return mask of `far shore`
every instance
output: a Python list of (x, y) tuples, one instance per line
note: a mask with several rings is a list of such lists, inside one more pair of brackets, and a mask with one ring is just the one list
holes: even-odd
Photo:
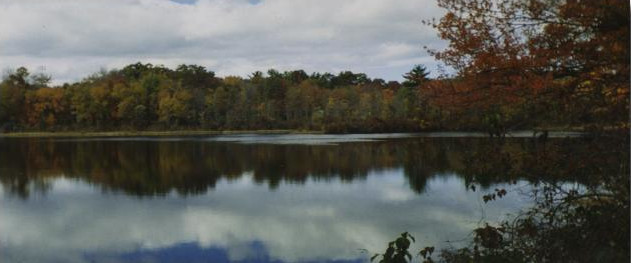
[[(319, 130), (303, 130), (281, 129), (272, 129), (268, 130), (184, 130), (162, 131), (25, 131), (0, 133), (0, 138), (40, 138), (63, 137), (162, 137), (185, 136), (202, 136), (225, 135), (260, 134), (276, 135), (287, 134), (371, 134), (375, 132), (339, 133), (329, 133)], [(480, 131), (468, 131), (442, 130), (441, 131), (401, 132), (383, 132), (386, 133), (407, 133), (424, 134), (434, 138), (437, 134), (466, 133), (475, 134), (474, 137), (487, 137), (488, 132)], [(576, 136), (585, 135), (585, 131), (575, 127), (573, 128), (548, 128), (551, 137), (564, 137), (570, 135)], [(516, 130), (508, 133), (506, 137), (531, 137), (533, 130)], [(533, 129), (540, 131), (542, 129)]]
[(10, 137), (14, 138), (25, 137), (126, 137), (149, 136), (155, 137), (168, 136), (193, 136), (216, 135), (252, 134), (325, 134), (321, 131), (309, 130), (227, 130), (223, 131), (211, 130), (178, 130), (174, 131), (97, 131), (93, 132), (89, 131), (84, 132), (78, 131), (41, 132), (16, 132), (0, 133), (0, 137)]

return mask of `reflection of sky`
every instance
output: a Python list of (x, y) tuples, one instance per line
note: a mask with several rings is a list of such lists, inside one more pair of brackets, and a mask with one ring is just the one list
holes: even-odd
[(423, 134), (403, 133), (385, 133), (381, 134), (284, 134), (241, 134), (223, 135), (168, 137), (99, 137), (87, 138), (83, 137), (79, 138), (52, 138), (58, 141), (70, 141), (74, 142), (89, 141), (158, 141), (162, 142), (167, 141), (202, 141), (225, 142), (230, 142), (246, 144), (288, 144), (311, 145), (330, 145), (342, 143), (357, 142), (369, 142), (388, 139), (398, 138), (423, 137)]
[[(240, 258), (235, 258), (230, 256), (225, 249), (217, 247), (209, 247), (205, 248), (201, 247), (196, 243), (179, 243), (169, 247), (154, 249), (141, 249), (130, 252), (126, 252), (115, 254), (86, 254), (84, 258), (91, 262), (171, 262), (175, 263), (184, 262), (190, 263), (199, 262), (212, 262), (216, 263), (225, 262), (239, 262), (243, 263), (252, 262), (260, 262), (264, 263), (279, 262), (279, 263), (284, 261), (270, 258), (263, 243), (256, 241), (244, 244), (243, 246), (246, 257)], [(303, 261), (304, 262), (344, 263), (365, 262), (365, 256), (360, 258), (347, 260), (331, 260)]]
[(365, 181), (342, 182), (338, 179), (323, 181), (310, 180), (303, 185), (284, 183), (274, 190), (254, 183), (251, 176), (219, 182), (215, 190), (204, 195), (185, 197), (174, 195), (159, 198), (131, 197), (123, 194), (103, 193), (95, 187), (76, 181), (56, 179), (49, 194), (23, 200), (2, 195), (0, 219), (0, 256), (3, 262), (83, 262), (93, 260), (105, 262), (127, 261), (142, 258), (168, 262), (168, 257), (188, 251), (187, 255), (205, 257), (210, 254), (230, 261), (260, 258), (265, 261), (291, 261), (355, 260), (366, 256), (359, 249), (367, 249), (371, 252), (383, 252), (387, 242), (395, 238), (400, 232), (408, 231), (417, 237), (417, 247), (432, 245), (439, 247), (447, 246), (445, 241), (464, 239), (481, 219), (497, 220), (506, 213), (527, 205), (527, 198), (514, 192), (502, 199), (488, 204), (483, 204), (481, 196), (491, 191), (466, 192), (462, 179), (454, 175), (441, 175), (430, 178), (425, 192), (419, 195), (412, 192), (400, 168), (370, 173)]
[[(424, 137), (439, 138), (470, 138), (477, 137), (484, 138), (488, 137), (488, 133), (472, 132), (426, 132), (422, 133), (402, 133), (348, 134), (244, 134), (222, 135), (171, 137), (105, 137), (83, 138), (53, 138), (58, 141), (164, 141), (205, 141), (230, 142), (248, 144), (289, 144), (312, 145), (328, 145), (352, 142), (367, 142), (398, 138)], [(579, 132), (554, 132), (549, 132), (549, 138), (581, 137), (583, 134)], [(507, 137), (522, 138), (533, 138), (533, 131), (514, 131), (507, 134)]]

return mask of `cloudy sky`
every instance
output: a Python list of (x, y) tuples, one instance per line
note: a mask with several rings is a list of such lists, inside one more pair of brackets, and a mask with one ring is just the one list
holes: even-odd
[(421, 24), (421, 20), (440, 16), (442, 12), (432, 0), (112, 0), (108, 1), (84, 0), (0, 0), (0, 69), (4, 71), (24, 65), (32, 71), (52, 74), (54, 83), (75, 81), (102, 69), (114, 69), (139, 61), (174, 67), (180, 64), (200, 64), (216, 72), (219, 76), (232, 75), (246, 76), (253, 71), (274, 68), (279, 70), (302, 69), (308, 72), (337, 72), (344, 70), (367, 73), (370, 77), (397, 80), (415, 64), (425, 64), (435, 75), (437, 63), (422, 47), (442, 48), (443, 44), (433, 29)]

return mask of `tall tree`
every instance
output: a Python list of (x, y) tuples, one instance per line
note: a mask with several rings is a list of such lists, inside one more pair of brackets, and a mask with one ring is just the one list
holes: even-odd
[(20, 122), (25, 122), (24, 109), (25, 92), (29, 89), (28, 79), (29, 73), (27, 69), (23, 67), (19, 67), (15, 72), (11, 72), (0, 84), (0, 120), (4, 125), (6, 129), (13, 129)]
[(403, 83), (404, 86), (409, 87), (419, 87), (423, 84), (429, 80), (428, 77), (430, 73), (431, 72), (428, 72), (425, 66), (421, 65), (415, 65), (411, 71), (403, 75), (403, 77), (405, 80)]

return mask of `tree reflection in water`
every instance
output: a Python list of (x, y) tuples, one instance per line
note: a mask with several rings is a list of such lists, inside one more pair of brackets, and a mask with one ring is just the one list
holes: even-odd
[[(32, 191), (45, 192), (51, 179), (61, 177), (78, 179), (99, 186), (108, 191), (122, 191), (130, 195), (145, 196), (159, 196), (174, 191), (182, 195), (201, 194), (212, 188), (221, 177), (228, 180), (241, 177), (245, 172), (252, 172), (255, 182), (268, 184), (272, 190), (282, 182), (293, 183), (303, 183), (307, 180), (326, 180), (337, 178), (343, 181), (362, 180), (372, 170), (403, 167), (411, 188), (418, 193), (423, 192), (427, 179), (438, 174), (455, 173), (463, 176), (471, 183), (475, 182), (485, 186), (498, 182), (505, 182), (522, 177), (537, 181), (549, 175), (534, 178), (525, 173), (489, 173), (479, 176), (480, 169), (506, 167), (506, 156), (523, 157), (517, 160), (509, 160), (519, 165), (511, 165), (517, 172), (530, 164), (523, 162), (546, 162), (547, 158), (557, 158), (554, 152), (548, 151), (545, 155), (541, 155), (542, 150), (531, 144), (528, 139), (509, 140), (499, 145), (485, 139), (463, 138), (416, 138), (392, 140), (385, 142), (342, 143), (338, 145), (287, 145), (202, 142), (195, 140), (172, 141), (136, 140), (89, 140), (81, 141), (45, 139), (4, 139), (0, 152), (1, 182), (7, 191), (26, 199)], [(575, 139), (553, 141), (549, 143), (572, 152), (589, 150), (582, 141)], [(575, 176), (566, 174), (557, 179), (575, 180)], [(476, 156), (488, 157), (478, 162), (471, 161)], [(573, 160), (585, 164), (581, 160)]]
[(60, 177), (78, 179), (101, 187), (107, 191), (118, 191), (137, 196), (161, 196), (174, 191), (181, 195), (194, 195), (204, 193), (214, 188), (219, 179), (233, 180), (251, 171), (255, 182), (268, 185), (272, 189), (277, 188), (281, 182), (301, 184), (308, 180), (323, 180), (340, 179), (343, 183), (364, 179), (369, 171), (402, 167), (411, 187), (417, 193), (423, 193), (428, 177), (444, 174), (456, 174), (465, 178), (468, 186), (472, 189), (523, 179), (536, 183), (542, 181), (550, 182), (563, 181), (584, 183), (588, 185), (598, 184), (590, 174), (619, 172), (615, 160), (599, 158), (589, 153), (594, 146), (584, 139), (555, 139), (544, 145), (538, 144), (527, 138), (507, 139), (501, 142), (480, 138), (401, 138), (387, 141), (342, 143), (338, 145), (303, 145), (245, 144), (202, 141), (194, 139), (177, 141), (167, 140), (73, 140), (47, 139), (3, 139), (0, 151), (0, 181), (7, 192), (26, 199), (32, 191), (45, 192), (51, 180)]
[[(587, 138), (579, 140), (559, 140), (552, 142), (522, 141), (517, 144), (498, 141), (482, 144), (463, 155), (463, 170), (459, 171), (464, 177), (468, 188), (475, 191), (477, 186), (488, 186), (499, 181), (528, 180), (535, 186), (532, 195), (535, 202), (533, 207), (499, 224), (487, 224), (474, 230), (472, 243), (467, 247), (442, 250), (438, 257), (440, 261), (451, 262), (629, 262), (629, 225), (630, 221), (629, 206), (629, 139), (628, 134), (606, 138)], [(504, 189), (495, 189), (483, 197), (485, 203), (493, 201), (507, 194)], [(423, 262), (433, 262), (432, 258), (422, 258)], [(408, 262), (404, 261), (385, 261), (380, 262)]]

